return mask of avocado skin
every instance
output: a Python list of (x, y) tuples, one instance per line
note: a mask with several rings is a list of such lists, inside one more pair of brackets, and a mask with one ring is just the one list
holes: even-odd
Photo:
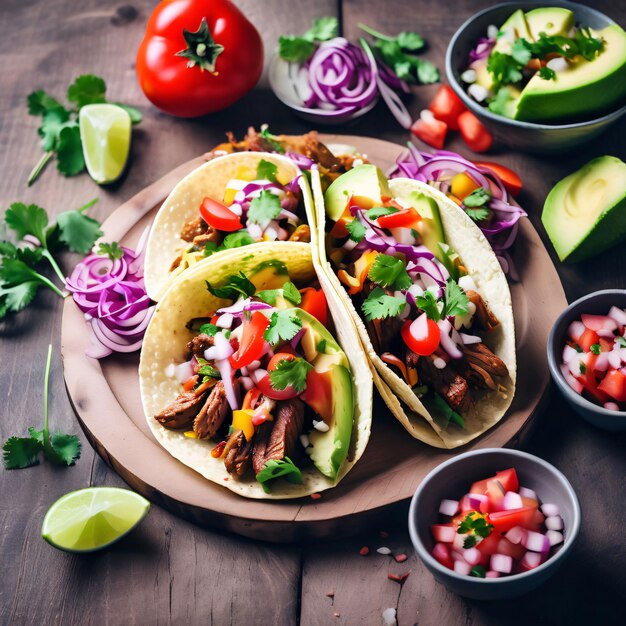
[(588, 230), (586, 234), (569, 254), (563, 255), (559, 251), (559, 236), (562, 230), (567, 227), (565, 223), (561, 224), (553, 219), (564, 194), (563, 189), (568, 189), (582, 176), (595, 168), (599, 168), (608, 161), (622, 163), (620, 159), (610, 156), (602, 156), (594, 159), (556, 184), (547, 196), (544, 206), (541, 219), (548, 235), (556, 250), (560, 260), (566, 263), (576, 263), (602, 252), (626, 239), (626, 188), (623, 197), (609, 207), (605, 207)]

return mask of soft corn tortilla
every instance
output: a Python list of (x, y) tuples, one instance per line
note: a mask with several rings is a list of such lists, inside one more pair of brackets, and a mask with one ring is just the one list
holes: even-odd
[[(184, 270), (168, 271), (181, 250), (191, 245), (180, 238), (180, 233), (185, 223), (199, 215), (199, 208), (204, 198), (208, 197), (222, 202), (226, 186), (231, 179), (236, 178), (239, 168), (248, 168), (255, 171), (260, 160), (270, 161), (278, 166), (278, 178), (292, 180), (300, 174), (299, 184), (302, 191), (307, 223), (315, 231), (313, 204), (310, 188), (307, 179), (291, 160), (286, 157), (271, 153), (253, 152), (243, 152), (218, 157), (197, 168), (185, 177), (175, 186), (158, 211), (152, 225), (146, 248), (144, 275), (146, 290), (151, 299), (159, 301), (169, 286)], [(212, 258), (224, 253), (218, 252)]]
[[(515, 332), (511, 297), (507, 281), (493, 250), (480, 230), (462, 209), (437, 190), (426, 184), (406, 178), (398, 178), (388, 181), (394, 198), (404, 198), (417, 191), (433, 198), (438, 204), (446, 241), (459, 256), (475, 283), (478, 291), (500, 322), (500, 328), (487, 336), (487, 344), (506, 364), (510, 375), (500, 382), (505, 391), (472, 390), (476, 402), (471, 411), (463, 415), (465, 428), (461, 429), (451, 423), (445, 430), (440, 427), (406, 382), (384, 363), (374, 349), (366, 327), (347, 292), (337, 277), (326, 255), (325, 245), (319, 245), (320, 264), (330, 283), (349, 311), (365, 351), (379, 376), (374, 381), (381, 395), (391, 411), (413, 437), (435, 447), (452, 449), (466, 444), (491, 428), (504, 416), (513, 399), (516, 376)], [(317, 240), (325, 242), (325, 206), (319, 177), (314, 172), (311, 180), (316, 207)]]
[(154, 417), (180, 393), (180, 383), (165, 374), (169, 363), (184, 361), (185, 345), (193, 335), (184, 325), (191, 319), (231, 303), (211, 295), (204, 284), (207, 279), (218, 285), (237, 271), (249, 272), (262, 262), (273, 259), (281, 260), (289, 270), (290, 278), (296, 285), (303, 286), (316, 277), (309, 244), (277, 242), (270, 246), (262, 243), (227, 251), (218, 257), (211, 257), (184, 272), (171, 287), (158, 305), (144, 337), (139, 368), (141, 397), (147, 422), (157, 441), (173, 456), (208, 479), (245, 497), (261, 499), (279, 499), (301, 497), (333, 487), (344, 477), (362, 455), (370, 435), (372, 403), (372, 382), (367, 359), (361, 347), (348, 314), (336, 293), (327, 287), (325, 278), (320, 280), (327, 297), (329, 307), (335, 326), (335, 335), (349, 361), (353, 379), (354, 419), (350, 450), (335, 483), (312, 466), (302, 470), (303, 484), (299, 485), (280, 480), (273, 484), (271, 494), (266, 494), (255, 479), (238, 480), (229, 475), (221, 459), (215, 459), (209, 454), (216, 442), (185, 437), (183, 431), (164, 428)]

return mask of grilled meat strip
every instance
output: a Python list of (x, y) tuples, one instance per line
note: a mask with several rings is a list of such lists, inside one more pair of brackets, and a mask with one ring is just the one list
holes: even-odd
[(214, 337), (203, 333), (200, 333), (186, 344), (186, 358), (189, 359), (194, 355), (203, 358), (205, 350), (214, 345)]
[(427, 357), (420, 358), (417, 365), (420, 381), (433, 389), (445, 400), (452, 409), (461, 414), (469, 409), (472, 401), (467, 380), (460, 375), (449, 366), (439, 369), (433, 364), (438, 355), (434, 354)]
[(227, 414), (229, 406), (227, 400), (223, 381), (219, 380), (215, 385), (207, 397), (206, 401), (194, 420), (193, 429), (199, 439), (212, 438), (221, 427)]
[(153, 417), (166, 428), (179, 429), (189, 426), (196, 415), (202, 406), (208, 395), (208, 387), (204, 386), (202, 390), (182, 392), (169, 406)]
[(497, 385), (493, 377), (502, 377), (508, 375), (508, 370), (504, 362), (496, 355), (483, 343), (478, 343), (463, 346), (465, 370), (461, 372), (472, 386), (492, 389), (496, 391)]
[(255, 474), (259, 473), (269, 460), (281, 460), (286, 456), (293, 456), (297, 449), (297, 441), (304, 425), (304, 403), (297, 398), (288, 400), (278, 402), (274, 422), (267, 422), (256, 433), (254, 449), (252, 457), (252, 463)]
[(243, 476), (248, 468), (253, 448), (253, 441), (246, 441), (242, 430), (236, 430), (230, 435), (223, 452), (224, 465), (229, 474), (233, 475), (237, 478)]
[(488, 307), (480, 294), (472, 290), (467, 290), (466, 293), (469, 299), (476, 307), (474, 318), (479, 328), (490, 332), (498, 328), (500, 324), (498, 320)]
[(305, 224), (298, 225), (289, 238), (289, 241), (310, 243), (311, 239), (311, 233), (309, 225)]
[(193, 244), (200, 248), (209, 242), (221, 243), (221, 234), (204, 221), (199, 215), (185, 223), (179, 236), (185, 241)]

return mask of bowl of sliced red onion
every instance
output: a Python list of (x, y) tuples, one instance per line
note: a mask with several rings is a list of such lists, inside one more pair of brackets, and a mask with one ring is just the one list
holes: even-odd
[(426, 476), (413, 497), (409, 512), (409, 532), (417, 554), (434, 577), (458, 595), (483, 600), (511, 598), (530, 592), (551, 577), (574, 547), (580, 528), (581, 512), (577, 497), (567, 478), (553, 466), (540, 458), (518, 450), (486, 448), (458, 455), (439, 465)]
[(551, 331), (547, 346), (548, 362), (552, 376), (558, 388), (575, 411), (588, 422), (600, 428), (613, 431), (626, 431), (626, 289), (615, 289), (594, 292), (570, 304), (557, 319)]

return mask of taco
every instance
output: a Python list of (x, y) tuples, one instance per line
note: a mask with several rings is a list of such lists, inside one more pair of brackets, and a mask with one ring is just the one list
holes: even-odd
[(456, 448), (479, 436), (502, 418), (514, 398), (516, 371), (514, 324), (510, 292), (499, 262), (482, 233), (463, 210), (443, 194), (427, 184), (404, 178), (388, 180), (377, 167), (363, 164), (336, 179), (323, 194), (317, 176), (311, 177), (317, 212), (321, 262), (331, 284), (350, 310), (355, 326), (376, 373), (374, 380), (391, 411), (414, 437), (439, 448)]
[(297, 498), (336, 486), (362, 455), (371, 431), (372, 382), (369, 367), (349, 317), (336, 293), (317, 279), (309, 244), (276, 242), (272, 246), (257, 243), (242, 250), (231, 250), (194, 266), (179, 277), (159, 303), (143, 340), (139, 371), (141, 395), (147, 421), (157, 441), (172, 455), (207, 478), (247, 498)]
[(189, 174), (177, 184), (166, 199), (155, 217), (146, 247), (144, 275), (147, 293), (154, 300), (158, 301), (175, 279), (193, 265), (210, 256), (258, 242), (288, 241), (293, 242), (310, 242), (313, 216), (311, 192), (308, 182), (294, 162), (285, 156), (267, 153), (241, 152), (213, 158)]

